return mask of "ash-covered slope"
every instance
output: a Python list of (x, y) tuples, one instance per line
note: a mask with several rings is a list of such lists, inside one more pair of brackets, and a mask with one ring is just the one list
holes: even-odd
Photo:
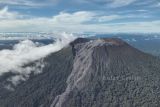
[[(88, 42), (83, 42), (85, 41), (81, 39), (72, 44), (75, 52), (75, 55), (72, 72), (71, 73), (67, 80), (67, 87), (65, 91), (61, 95), (57, 96), (53, 102), (51, 107), (119, 107), (119, 106), (123, 107), (127, 107), (134, 106), (132, 107), (152, 106), (152, 107), (160, 105), (159, 103), (160, 97), (159, 93), (160, 91), (159, 87), (160, 67), (160, 62), (153, 57), (137, 50), (121, 40), (117, 39), (104, 39), (92, 40)], [(83, 41), (81, 43), (78, 41)]]
[[(3, 107), (143, 107), (149, 106), (155, 107), (160, 106), (160, 66), (160, 60), (150, 55), (144, 53), (132, 47), (125, 42), (119, 39), (102, 39), (92, 40), (80, 38), (74, 41), (66, 48), (45, 58), (44, 62), (48, 64), (43, 68), (43, 73), (36, 75), (31, 76), (31, 78), (25, 82), (23, 82), (16, 87), (14, 91), (5, 91), (2, 86), (0, 83), (0, 106)], [(1, 83), (2, 83), (5, 76), (0, 78)]]

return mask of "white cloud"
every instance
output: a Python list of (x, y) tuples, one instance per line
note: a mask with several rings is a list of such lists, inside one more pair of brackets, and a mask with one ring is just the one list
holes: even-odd
[(24, 6), (37, 7), (45, 6), (46, 5), (43, 1), (43, 3), (34, 1), (35, 0), (0, 0), (0, 4), (9, 5), (13, 5)]
[(27, 81), (25, 80), (29, 79), (29, 77), (31, 73), (38, 74), (42, 72), (45, 65), (45, 64), (42, 59), (33, 63), (35, 64), (32, 66), (23, 67), (19, 67), (13, 70), (13, 72), (16, 72), (16, 75), (12, 76), (6, 80), (12, 83), (12, 85), (16, 86), (17, 85), (22, 81)]
[(10, 12), (8, 11), (8, 7), (7, 6), (5, 7), (4, 8), (0, 10), (0, 20), (7, 19), (14, 19), (22, 17), (23, 16), (16, 12)]
[[(78, 30), (78, 28), (80, 32), (81, 30), (82, 25), (84, 27), (88, 25), (84, 23), (95, 21), (94, 22), (96, 23), (101, 22), (106, 22), (120, 18), (121, 18), (120, 16), (116, 15), (102, 16), (94, 12), (82, 11), (78, 11), (80, 12), (70, 13), (65, 13), (61, 12), (60, 14), (56, 15), (51, 18), (39, 18), (21, 19), (15, 19), (9, 20), (5, 19), (0, 21), (0, 32), (8, 32), (6, 31), (13, 32), (37, 32), (35, 31), (39, 32), (44, 31), (44, 32), (61, 31), (66, 31), (73, 32)], [(12, 13), (10, 12), (6, 11), (9, 13)]]
[[(40, 73), (42, 68), (44, 67), (44, 65), (43, 60), (39, 60), (42, 59), (52, 53), (59, 51), (61, 49), (66, 46), (77, 37), (73, 36), (75, 35), (64, 33), (61, 34), (56, 34), (55, 33), (54, 38), (56, 38), (56, 42), (55, 42), (52, 44), (41, 46), (39, 46), (35, 43), (29, 40), (21, 41), (20, 43), (16, 44), (12, 50), (5, 49), (0, 51), (0, 75), (1, 75), (5, 74), (3, 73), (12, 72), (18, 75), (16, 75), (8, 79), (8, 81), (10, 81), (15, 85), (16, 85), (20, 82), (18, 81), (23, 81), (29, 78), (29, 74), (34, 71), (35, 74)], [(29, 66), (25, 67), (23, 66), (32, 62), (36, 62), (34, 66)]]
[(130, 5), (136, 1), (139, 1), (137, 0), (77, 0), (78, 3), (89, 3), (100, 4), (102, 7), (102, 3), (104, 5), (105, 3), (106, 7), (113, 8), (122, 7)]
[(99, 22), (103, 22), (110, 21), (122, 18), (122, 16), (116, 15), (111, 15), (109, 16), (100, 16), (98, 19)]
[(53, 20), (55, 23), (68, 24), (78, 24), (88, 21), (92, 20), (95, 15), (95, 13), (91, 12), (83, 11), (79, 11), (81, 12), (76, 12), (72, 14), (68, 13), (60, 13), (59, 15), (53, 16)]
[(111, 7), (115, 7), (113, 8), (117, 7), (121, 7), (129, 5), (135, 2), (136, 1), (138, 0), (112, 0), (112, 2), (108, 5)]
[(27, 19), (32, 18), (34, 17), (32, 16), (21, 14), (15, 11), (9, 11), (9, 10), (8, 6), (3, 7), (5, 8), (0, 9), (0, 21), (3, 20), (13, 20), (22, 19), (29, 18)]
[[(129, 14), (131, 15), (107, 15), (103, 15), (97, 12), (82, 11), (78, 11), (78, 12), (71, 13), (67, 13), (61, 12), (61, 13), (50, 18), (44, 17), (31, 18), (19, 19), (17, 18), (22, 15), (21, 14), (15, 15), (7, 15), (6, 20), (3, 14), (3, 20), (1, 18), (0, 25), (0, 32), (56, 32), (64, 31), (69, 32), (131, 32), (129, 31), (136, 32), (159, 32), (158, 28), (160, 27), (159, 22), (159, 20), (155, 21), (148, 21), (133, 23), (129, 22), (125, 22), (122, 24), (117, 23), (113, 23), (113, 25), (109, 24), (110, 21), (113, 21), (119, 19), (130, 19), (139, 17), (144, 18), (148, 18), (151, 16), (141, 15), (143, 16), (139, 15), (140, 16)], [(3, 12), (0, 13), (7, 13), (14, 14), (13, 12), (9, 12), (7, 9), (3, 9)], [(143, 24), (143, 28), (142, 26)]]
[[(22, 41), (14, 46), (13, 50), (1, 50), (0, 53), (0, 61), (1, 59), (0, 66), (0, 75), (4, 73), (9, 71), (13, 71), (17, 69), (19, 67), (23, 66), (23, 65), (33, 61), (35, 61), (44, 57), (53, 52), (57, 51), (61, 49), (74, 39), (75, 37), (71, 34), (62, 33), (62, 34), (57, 36), (58, 39), (57, 40), (55, 43), (43, 46), (36, 46), (38, 45), (29, 40)], [(7, 68), (6, 66), (7, 64)]]

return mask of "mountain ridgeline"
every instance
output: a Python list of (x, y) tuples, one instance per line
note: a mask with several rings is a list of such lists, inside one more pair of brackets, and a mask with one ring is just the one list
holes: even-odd
[(160, 106), (160, 60), (153, 56), (140, 51), (123, 41), (119, 39), (113, 38), (89, 39), (83, 38), (78, 38), (66, 47), (59, 51), (50, 55), (43, 59), (44, 63), (47, 63), (43, 69), (42, 73), (35, 75), (31, 75), (27, 81), (23, 81), (15, 87), (14, 86), (14, 91), (7, 90), (3, 87), (6, 82), (6, 78), (12, 74), (6, 74), (0, 77), (0, 107), (156, 107)]

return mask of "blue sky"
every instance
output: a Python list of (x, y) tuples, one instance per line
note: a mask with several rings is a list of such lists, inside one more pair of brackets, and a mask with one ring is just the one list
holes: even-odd
[(0, 32), (59, 32), (61, 31), (72, 32), (114, 32), (160, 32), (160, 0), (0, 0)]

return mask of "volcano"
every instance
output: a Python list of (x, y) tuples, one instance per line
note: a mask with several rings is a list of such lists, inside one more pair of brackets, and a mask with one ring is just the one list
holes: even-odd
[(3, 107), (155, 107), (160, 106), (160, 61), (158, 58), (143, 52), (131, 46), (127, 43), (120, 39), (114, 38), (88, 39), (86, 38), (78, 38), (72, 42), (66, 47), (59, 51), (50, 55), (43, 59), (46, 64), (44, 68), (42, 73), (35, 75), (33, 73), (27, 81), (23, 81), (19, 84), (11, 91), (4, 88), (4, 84), (6, 84), (6, 78), (12, 74), (6, 74), (0, 77), (0, 106)]

